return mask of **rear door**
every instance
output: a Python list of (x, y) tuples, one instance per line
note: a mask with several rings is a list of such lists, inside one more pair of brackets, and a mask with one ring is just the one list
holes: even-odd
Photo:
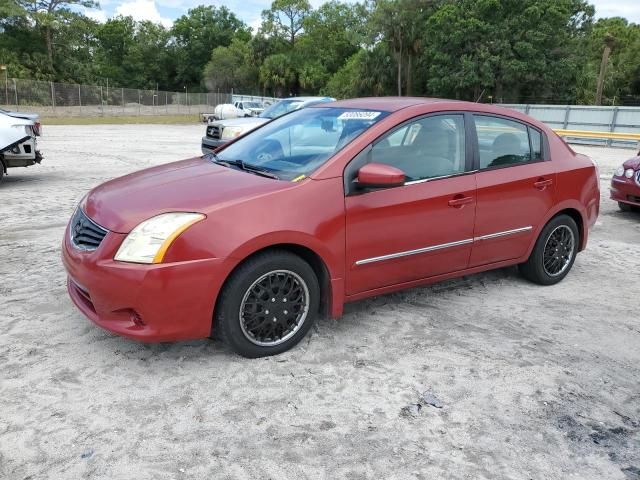
[(518, 258), (525, 254), (538, 227), (555, 203), (556, 176), (543, 133), (531, 126), (509, 118), (484, 114), (473, 114), (477, 146), (475, 162), (477, 187), (477, 202), (474, 241), (469, 267)]

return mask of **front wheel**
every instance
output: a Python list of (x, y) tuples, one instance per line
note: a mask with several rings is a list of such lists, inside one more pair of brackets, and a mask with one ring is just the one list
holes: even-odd
[(518, 266), (524, 277), (533, 282), (543, 285), (552, 285), (561, 281), (569, 272), (575, 260), (579, 245), (579, 232), (575, 221), (569, 215), (559, 215), (551, 220), (543, 229), (527, 262)]
[(301, 258), (286, 251), (275, 250), (261, 253), (244, 262), (231, 276), (222, 291), (216, 310), (214, 329), (221, 339), (237, 353), (245, 357), (254, 358), (278, 354), (288, 350), (297, 344), (311, 328), (319, 309), (320, 292), (318, 280), (312, 268)]

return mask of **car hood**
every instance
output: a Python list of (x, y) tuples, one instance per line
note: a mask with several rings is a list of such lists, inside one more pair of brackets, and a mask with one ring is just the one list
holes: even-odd
[(291, 183), (267, 178), (215, 164), (201, 157), (190, 159), (150, 168), (106, 182), (93, 189), (84, 199), (81, 206), (87, 215), (98, 224), (111, 231), (122, 233), (128, 233), (142, 221), (162, 213), (179, 211), (204, 213), (206, 215), (228, 204), (282, 189), (291, 188)]
[(638, 156), (625, 161), (623, 165), (625, 169), (630, 168), (636, 169), (640, 168), (640, 156)]
[(6, 112), (2, 112), (6, 115), (16, 118), (31, 120), (35, 122), (39, 119), (39, 114), (35, 113), (16, 112), (12, 111), (8, 111)]
[(238, 126), (242, 126), (246, 128), (255, 127), (260, 125), (269, 121), (271, 119), (256, 117), (245, 117), (241, 118), (237, 118), (224, 120), (217, 120), (210, 123), (210, 125), (218, 125), (224, 127)]

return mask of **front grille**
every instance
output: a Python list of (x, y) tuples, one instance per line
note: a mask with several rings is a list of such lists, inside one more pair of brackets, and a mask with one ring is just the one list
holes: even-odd
[(70, 224), (70, 232), (71, 240), (74, 246), (82, 250), (87, 250), (89, 251), (97, 249), (101, 242), (109, 231), (98, 225), (85, 215), (81, 208), (78, 208)]
[(221, 132), (221, 128), (217, 125), (207, 126), (207, 136), (216, 140), (220, 139)]

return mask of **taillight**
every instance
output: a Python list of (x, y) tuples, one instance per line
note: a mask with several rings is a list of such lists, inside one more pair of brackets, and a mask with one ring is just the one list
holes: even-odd
[(35, 122), (34, 126), (34, 130), (37, 136), (41, 134), (41, 123), (39, 122)]

